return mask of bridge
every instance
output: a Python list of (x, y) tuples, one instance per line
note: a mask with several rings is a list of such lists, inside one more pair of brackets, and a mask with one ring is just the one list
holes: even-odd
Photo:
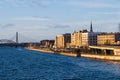
[(9, 39), (0, 39), (0, 47), (8, 46), (13, 47), (19, 47), (17, 46), (26, 47), (28, 46), (32, 43), (28, 42), (25, 42), (19, 43), (19, 39), (18, 32), (16, 32), (15, 39), (16, 40), (11, 39), (13, 40)]

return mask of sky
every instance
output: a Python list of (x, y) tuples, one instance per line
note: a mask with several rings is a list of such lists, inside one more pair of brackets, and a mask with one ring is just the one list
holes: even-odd
[(55, 39), (56, 36), (61, 34), (68, 33), (72, 33), (75, 31), (86, 29), (89, 30), (91, 21), (92, 21), (93, 25), (93, 28), (94, 32), (118, 32), (119, 30), (118, 25), (119, 27), (120, 21), (120, 0), (0, 0), (0, 39), (7, 39), (14, 40), (15, 38), (15, 33), (18, 32), (19, 32), (19, 41), (24, 42), (30, 41), (35, 42), (35, 41), (39, 42), (40, 40), (47, 39)]

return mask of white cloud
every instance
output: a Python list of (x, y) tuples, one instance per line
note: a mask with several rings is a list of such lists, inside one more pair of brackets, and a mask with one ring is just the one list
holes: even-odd
[(0, 6), (2, 4), (3, 5), (4, 4), (16, 7), (36, 7), (34, 6), (41, 7), (45, 7), (50, 5), (54, 5), (54, 1), (56, 5), (57, 4), (62, 4), (76, 6), (84, 7), (91, 8), (107, 8), (105, 7), (109, 8), (107, 7), (114, 8), (120, 8), (119, 3), (119, 0), (118, 1), (112, 0), (111, 1), (118, 2), (117, 4), (113, 3), (109, 3), (110, 1), (110, 0), (0, 0)]
[(48, 28), (53, 28), (58, 29), (56, 28), (60, 29), (71, 28), (71, 26), (70, 25), (66, 25), (56, 24), (58, 25), (55, 24), (53, 25), (48, 26)]
[(84, 7), (89, 8), (120, 8), (119, 3), (118, 5), (116, 4), (107, 3), (103, 1), (94, 0), (92, 1), (84, 1), (80, 0), (82, 1), (78, 0), (74, 0), (76, 1), (72, 1), (68, 2), (69, 5), (76, 6)]
[(0, 28), (4, 29), (9, 28), (17, 26), (16, 25), (12, 23), (9, 23), (5, 24), (0, 24)]
[(13, 20), (26, 21), (49, 21), (50, 19), (51, 18), (43, 17), (18, 17), (16, 18), (12, 18), (12, 20)]
[(120, 15), (120, 12), (92, 12), (89, 14), (103, 14), (110, 15), (108, 14), (113, 15)]
[(32, 5), (32, 7), (36, 6), (43, 7), (47, 6), (52, 3), (50, 2), (55, 0), (0, 0), (0, 4), (4, 5), (8, 5), (16, 7), (31, 7)]

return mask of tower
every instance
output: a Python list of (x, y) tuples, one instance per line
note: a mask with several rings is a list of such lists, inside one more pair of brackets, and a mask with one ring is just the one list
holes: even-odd
[(16, 43), (18, 43), (18, 32), (16, 32)]
[(90, 32), (93, 32), (92, 24), (92, 20), (91, 22), (90, 27)]

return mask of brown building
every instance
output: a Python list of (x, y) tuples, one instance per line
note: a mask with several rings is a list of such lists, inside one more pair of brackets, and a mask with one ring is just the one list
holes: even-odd
[(54, 44), (54, 40), (42, 40), (40, 41), (41, 47), (52, 48)]
[(64, 48), (68, 48), (69, 46), (70, 41), (71, 43), (71, 34), (67, 33), (65, 34), (63, 34), (56, 37), (54, 45), (54, 48), (62, 48), (60, 49)]
[(104, 33), (106, 34), (101, 34), (97, 36), (98, 41), (98, 45), (113, 45), (117, 44), (120, 40), (120, 33)]

